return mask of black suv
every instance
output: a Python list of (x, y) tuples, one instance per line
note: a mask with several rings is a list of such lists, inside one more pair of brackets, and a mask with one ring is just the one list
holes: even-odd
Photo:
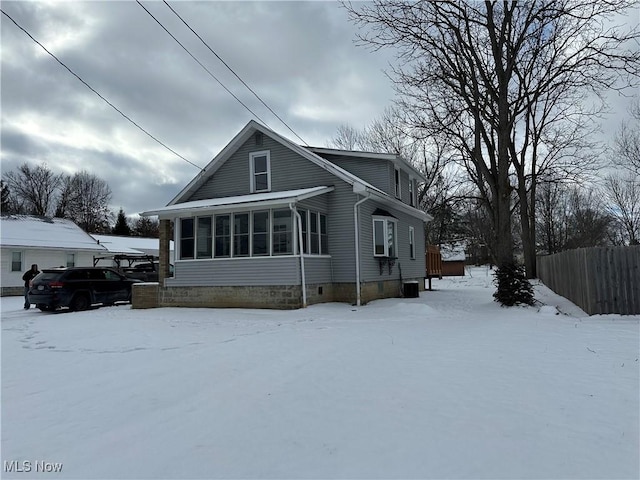
[(28, 295), (29, 301), (42, 311), (48, 311), (60, 308), (68, 308), (72, 310), (85, 310), (94, 304), (111, 305), (117, 302), (131, 302), (132, 284), (140, 282), (139, 280), (128, 278), (109, 268), (97, 267), (70, 267), (66, 268), (45, 269), (31, 281)]

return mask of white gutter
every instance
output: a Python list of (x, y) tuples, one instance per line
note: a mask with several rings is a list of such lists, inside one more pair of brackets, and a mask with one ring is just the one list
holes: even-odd
[(307, 307), (306, 281), (305, 268), (303, 247), (302, 228), (302, 222), (301, 217), (293, 203), (289, 203), (289, 208), (294, 214), (296, 218), (298, 229), (297, 227), (298, 235), (298, 249), (300, 256), (301, 280), (303, 303), (303, 308)]
[(358, 188), (354, 184), (354, 193), (359, 194), (366, 194), (366, 196), (354, 204), (354, 215), (355, 243), (356, 276), (356, 297), (357, 295), (356, 305), (361, 307), (361, 294), (360, 267), (359, 228), (358, 207), (370, 198), (370, 194), (364, 187)]

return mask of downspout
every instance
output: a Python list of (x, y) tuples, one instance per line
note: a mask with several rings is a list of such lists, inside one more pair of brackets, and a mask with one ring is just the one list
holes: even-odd
[(371, 197), (366, 191), (362, 191), (367, 194), (365, 197), (358, 201), (354, 204), (354, 215), (355, 243), (356, 276), (356, 305), (361, 307), (361, 292), (360, 267), (359, 228), (359, 224), (358, 207), (363, 203)]
[(304, 255), (302, 247), (303, 246), (302, 229), (302, 224), (301, 217), (293, 203), (289, 203), (289, 208), (294, 214), (296, 218), (298, 237), (298, 249), (300, 256), (301, 280), (303, 305), (303, 309), (307, 307), (306, 279), (305, 270)]

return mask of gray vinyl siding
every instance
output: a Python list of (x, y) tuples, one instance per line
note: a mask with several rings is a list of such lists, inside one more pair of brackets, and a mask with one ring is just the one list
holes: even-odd
[(304, 256), (306, 284), (308, 285), (324, 283), (332, 283), (332, 258), (325, 256)]
[[(265, 135), (262, 145), (256, 146), (253, 135), (196, 191), (186, 201), (250, 194), (250, 175), (249, 156), (251, 152), (268, 150), (270, 155), (271, 191), (282, 191), (322, 186), (334, 186), (334, 191), (299, 202), (298, 208), (318, 211), (327, 215), (329, 256), (305, 256), (306, 280), (308, 284), (332, 282), (337, 283), (355, 282), (356, 276), (354, 219), (353, 204), (363, 197), (354, 194), (351, 185)], [(175, 276), (167, 281), (167, 286), (300, 285), (300, 258), (294, 256), (175, 261)], [(383, 206), (398, 218), (399, 263), (405, 278), (424, 277), (424, 228), (421, 220)], [(361, 205), (361, 249), (362, 281), (379, 281), (399, 278), (397, 263), (391, 276), (386, 272), (379, 274), (378, 261), (373, 257), (371, 212), (378, 207), (372, 199)], [(339, 157), (331, 161), (379, 188), (393, 195), (393, 162)], [(416, 259), (410, 261), (408, 247), (408, 224), (415, 226)], [(408, 174), (403, 172), (402, 198), (408, 203)]]
[[(404, 278), (420, 278), (425, 276), (425, 256), (424, 222), (405, 213), (385, 206), (378, 205), (373, 201), (368, 201), (360, 206), (361, 262), (361, 278), (363, 282), (390, 280), (400, 279), (400, 267)], [(390, 275), (386, 266), (380, 275), (379, 260), (373, 255), (373, 224), (372, 213), (376, 208), (380, 208), (392, 214), (397, 220), (397, 229), (398, 257)], [(415, 259), (410, 259), (409, 242), (409, 226), (413, 226), (415, 231)]]
[[(176, 262), (174, 278), (168, 279), (166, 285), (171, 287), (176, 286), (253, 286), (276, 285), (301, 285), (300, 266), (300, 256), (282, 256), (280, 257), (259, 257), (232, 259), (226, 259), (182, 261)], [(306, 284), (332, 283), (332, 258), (327, 256), (304, 256)]]
[(270, 155), (271, 191), (283, 191), (321, 186), (332, 186), (338, 183), (344, 183), (342, 180), (293, 151), (268, 137), (264, 135), (262, 146), (256, 146), (252, 135), (190, 198), (186, 198), (185, 201), (191, 201), (239, 195), (250, 195), (250, 170), (249, 157), (250, 153), (269, 150)]
[(322, 154), (322, 157), (364, 180), (379, 189), (389, 194), (393, 194), (392, 188), (394, 183), (390, 181), (389, 172), (389, 168), (393, 169), (393, 164), (387, 160), (373, 159), (326, 154)]
[[(341, 282), (355, 282), (355, 270), (353, 208), (356, 198), (351, 185), (265, 135), (261, 146), (256, 146), (253, 135), (189, 198), (184, 201), (250, 194), (250, 184), (249, 153), (257, 151), (270, 150), (271, 191), (282, 191), (321, 186), (334, 186), (332, 192), (307, 199), (296, 205), (300, 209), (314, 210), (327, 215), (327, 228), (330, 258), (305, 257), (308, 283)], [(195, 261), (176, 262), (175, 278), (169, 281), (168, 285), (266, 285), (270, 284), (287, 285), (300, 283), (299, 257), (287, 257), (290, 262), (281, 257), (276, 260), (259, 258), (233, 260)], [(205, 265), (216, 265), (215, 275)], [(209, 278), (216, 276), (219, 280)], [(222, 262), (218, 267), (216, 262)]]
[(289, 256), (279, 256), (277, 257), (260, 257), (201, 260), (176, 261), (174, 277), (166, 280), (166, 286), (170, 287), (177, 286), (248, 286), (271, 285), (300, 285), (299, 257)]

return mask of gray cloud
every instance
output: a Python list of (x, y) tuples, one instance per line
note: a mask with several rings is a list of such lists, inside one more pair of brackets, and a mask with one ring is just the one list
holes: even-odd
[[(348, 20), (346, 13), (336, 2), (185, 2), (170, 2), (173, 7), (308, 144), (324, 146), (343, 122), (361, 128), (381, 113), (393, 100), (392, 85), (383, 72), (394, 52), (371, 52), (354, 44), (356, 29)], [(252, 116), (180, 48), (136, 2), (4, 2), (1, 7), (94, 88), (159, 140), (198, 165), (205, 166)], [(128, 215), (167, 204), (198, 170), (164, 149), (114, 111), (45, 53), (3, 16), (2, 21), (2, 170), (9, 170), (24, 162), (46, 161), (53, 170), (71, 173), (85, 168), (106, 181), (113, 191), (113, 209), (123, 207)], [(146, 7), (233, 92), (275, 130), (293, 140), (298, 140), (251, 95), (162, 2), (143, 2)]]

